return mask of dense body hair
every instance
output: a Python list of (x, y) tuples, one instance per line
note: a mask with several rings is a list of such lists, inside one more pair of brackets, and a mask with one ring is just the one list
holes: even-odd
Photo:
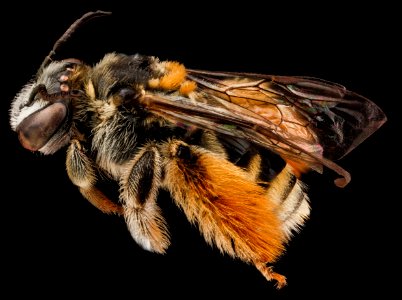
[[(311, 78), (200, 71), (187, 69), (179, 62), (161, 61), (155, 57), (109, 53), (97, 65), (89, 66), (76, 60), (54, 61), (45, 60), (35, 79), (27, 84), (15, 98), (10, 111), (10, 123), (25, 148), (50, 155), (67, 145), (66, 165), (68, 176), (85, 198), (104, 213), (123, 215), (132, 238), (144, 249), (163, 254), (170, 244), (168, 225), (157, 203), (158, 194), (161, 189), (169, 191), (174, 203), (183, 211), (189, 221), (197, 226), (208, 244), (216, 246), (221, 252), (255, 266), (267, 280), (275, 280), (279, 288), (286, 284), (286, 277), (273, 271), (271, 265), (280, 258), (293, 234), (302, 228), (310, 213), (310, 209), (306, 186), (301, 180), (302, 174), (310, 170), (320, 171), (327, 166), (343, 177), (335, 182), (340, 186), (347, 185), (351, 175), (332, 161), (346, 154), (384, 123), (386, 119), (382, 112), (374, 103), (336, 84)], [(98, 186), (104, 175), (118, 184), (119, 199), (109, 199)]]

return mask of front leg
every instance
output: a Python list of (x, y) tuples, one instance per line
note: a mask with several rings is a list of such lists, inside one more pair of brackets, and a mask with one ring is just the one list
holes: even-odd
[(78, 186), (81, 193), (89, 202), (104, 213), (110, 214), (111, 213), (121, 215), (123, 211), (121, 206), (108, 199), (100, 190), (95, 187), (96, 179), (96, 174), (93, 166), (94, 164), (90, 158), (86, 155), (79, 141), (75, 139), (73, 139), (68, 149), (67, 154), (66, 166), (68, 175), (71, 181), (77, 186)]
[(126, 171), (121, 180), (121, 190), (120, 197), (123, 204), (124, 212), (124, 216), (129, 230), (134, 240), (146, 250), (159, 253), (164, 253), (170, 244), (169, 235), (166, 223), (156, 202), (161, 178), (161, 156), (155, 144), (148, 144), (128, 163)]

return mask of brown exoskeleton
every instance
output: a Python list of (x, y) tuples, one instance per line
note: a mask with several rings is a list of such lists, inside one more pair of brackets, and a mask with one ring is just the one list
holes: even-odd
[[(84, 20), (107, 13), (99, 12), (89, 13), (72, 25), (55, 46), (40, 68), (35, 79), (24, 86), (15, 98), (10, 111), (12, 129), (17, 132), (21, 144), (28, 150), (51, 154), (67, 146), (67, 171), (71, 180), (91, 203), (103, 212), (123, 215), (133, 239), (146, 250), (164, 254), (170, 243), (168, 229), (162, 212), (157, 204), (158, 190), (163, 189), (169, 191), (174, 201), (183, 211), (191, 223), (196, 223), (208, 244), (215, 245), (223, 252), (253, 265), (269, 280), (276, 280), (278, 288), (286, 284), (285, 277), (273, 271), (271, 266), (281, 255), (294, 231), (298, 231), (308, 217), (310, 210), (306, 188), (301, 179), (303, 173), (328, 167), (343, 177), (335, 181), (339, 187), (349, 183), (350, 175), (333, 161), (348, 153), (383, 124), (386, 120), (385, 115), (373, 102), (334, 83), (312, 78), (239, 73), (215, 72), (186, 69), (180, 62), (162, 61), (155, 57), (109, 53), (93, 67), (74, 59), (51, 61), (53, 53)], [(120, 184), (120, 201), (112, 201), (96, 186), (101, 171)]]

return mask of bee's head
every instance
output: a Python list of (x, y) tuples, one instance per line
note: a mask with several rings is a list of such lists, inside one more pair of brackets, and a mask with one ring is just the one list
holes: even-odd
[(72, 123), (71, 100), (82, 96), (81, 88), (83, 84), (82, 77), (87, 67), (77, 60), (73, 59), (61, 61), (52, 61), (52, 58), (63, 43), (65, 43), (75, 31), (78, 28), (84, 23), (94, 18), (104, 16), (110, 15), (110, 12), (98, 11), (94, 11), (85, 14), (71, 25), (61, 37), (57, 40), (49, 54), (44, 60), (39, 69), (36, 79), (26, 84), (13, 100), (10, 111), (10, 121), (12, 129), (17, 132), (20, 141), (23, 147), (32, 151), (39, 151), (45, 154), (52, 154), (68, 143), (72, 134)]
[(71, 105), (72, 99), (80, 96), (81, 92), (76, 86), (76, 74), (81, 65), (77, 60), (60, 61), (52, 62), (37, 75), (36, 79), (26, 84), (13, 100), (10, 111), (10, 121), (12, 129), (16, 132), (23, 147), (32, 151), (39, 151), (45, 154), (52, 154), (68, 143), (71, 137), (72, 118)]

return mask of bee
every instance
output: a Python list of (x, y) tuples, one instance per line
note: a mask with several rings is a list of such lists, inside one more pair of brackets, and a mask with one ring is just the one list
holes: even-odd
[[(302, 175), (310, 171), (322, 172), (326, 167), (338, 175), (334, 183), (342, 188), (351, 180), (350, 174), (334, 162), (346, 155), (385, 123), (387, 118), (378, 106), (368, 99), (347, 89), (341, 85), (316, 78), (245, 73), (201, 71), (187, 68), (181, 63), (174, 61), (161, 61), (157, 57), (134, 54), (108, 53), (93, 67), (77, 59), (52, 60), (56, 51), (80, 25), (93, 18), (110, 14), (102, 11), (88, 12), (71, 25), (42, 63), (34, 79), (27, 83), (13, 99), (10, 110), (10, 123), (22, 146), (31, 151), (49, 155), (66, 148), (66, 167), (69, 178), (87, 200), (103, 213), (122, 215), (133, 239), (145, 250), (164, 254), (170, 245), (168, 225), (158, 204), (158, 192), (162, 189), (169, 192), (174, 203), (182, 210), (189, 222), (196, 225), (208, 244), (215, 246), (223, 253), (255, 266), (268, 281), (273, 280), (279, 289), (286, 284), (286, 277), (274, 271), (273, 266), (285, 251), (286, 245), (295, 233), (301, 230), (309, 216), (310, 208), (307, 188)], [(99, 185), (104, 176), (118, 184), (118, 199), (110, 199)]]

